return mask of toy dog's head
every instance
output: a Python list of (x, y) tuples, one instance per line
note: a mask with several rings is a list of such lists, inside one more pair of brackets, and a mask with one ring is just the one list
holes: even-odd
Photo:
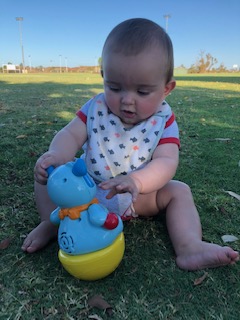
[(49, 196), (54, 203), (58, 206), (62, 208), (69, 208), (81, 205), (90, 202), (94, 197), (96, 193), (96, 186), (94, 182), (87, 172), (85, 163), (82, 159), (78, 159), (74, 162), (69, 162), (64, 165), (60, 166), (55, 169), (51, 167), (48, 169), (49, 177), (47, 187)]

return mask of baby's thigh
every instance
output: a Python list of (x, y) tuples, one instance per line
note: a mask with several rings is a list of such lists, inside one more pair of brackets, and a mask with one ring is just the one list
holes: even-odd
[(187, 187), (184, 183), (178, 181), (172, 180), (166, 184), (163, 188), (157, 191), (147, 194), (140, 194), (137, 199), (137, 200), (134, 204), (134, 208), (136, 213), (140, 216), (153, 216), (165, 211), (172, 199), (178, 197), (182, 197), (186, 193)]
[(140, 194), (137, 199), (137, 201), (133, 203), (134, 209), (137, 215), (142, 216), (151, 217), (149, 216), (154, 216), (158, 214), (160, 210), (159, 209), (157, 201), (157, 193), (159, 192), (151, 192), (153, 193), (145, 194)]

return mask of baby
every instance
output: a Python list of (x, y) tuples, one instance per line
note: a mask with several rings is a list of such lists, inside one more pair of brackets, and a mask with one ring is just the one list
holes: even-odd
[(98, 95), (89, 101), (77, 112), (76, 116), (70, 123), (57, 133), (50, 145), (49, 150), (38, 159), (35, 168), (35, 191), (37, 208), (42, 222), (27, 236), (22, 246), (23, 251), (31, 253), (43, 248), (57, 233), (56, 227), (51, 224), (49, 217), (55, 206), (48, 197), (46, 185), (48, 177), (46, 170), (50, 165), (58, 166), (72, 160), (77, 152), (83, 148), (84, 152), (83, 157), (86, 162), (89, 173), (98, 185), (98, 199), (109, 209), (119, 214), (125, 220), (140, 216), (147, 217), (165, 213), (168, 231), (176, 254), (176, 262), (179, 267), (186, 270), (195, 270), (232, 264), (239, 260), (239, 253), (228, 247), (222, 247), (218, 245), (202, 241), (202, 233), (200, 219), (194, 203), (190, 189), (187, 185), (181, 182), (172, 180), (177, 170), (179, 157), (179, 135), (178, 128), (173, 112), (165, 100), (175, 87), (176, 83), (173, 77), (173, 50), (170, 38), (160, 26), (150, 20), (139, 18), (125, 21), (116, 26), (110, 33), (105, 42), (102, 53), (102, 73), (104, 84), (104, 92)]

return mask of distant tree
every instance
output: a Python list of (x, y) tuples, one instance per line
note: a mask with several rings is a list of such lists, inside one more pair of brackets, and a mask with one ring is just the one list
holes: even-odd
[(187, 68), (183, 65), (185, 64), (182, 64), (178, 67), (180, 68), (185, 69)]
[(193, 64), (189, 67), (191, 68), (188, 68), (187, 72), (190, 73), (199, 73), (199, 71), (196, 65), (194, 64)]
[(226, 67), (225, 67), (223, 63), (222, 62), (218, 68), (216, 68), (216, 72), (227, 72), (228, 71)]
[(192, 65), (191, 66), (188, 70), (188, 73), (205, 73), (210, 71), (217, 62), (218, 62), (216, 58), (215, 58), (209, 53), (205, 54), (205, 52), (203, 51), (201, 51), (198, 58), (197, 59), (196, 63)]

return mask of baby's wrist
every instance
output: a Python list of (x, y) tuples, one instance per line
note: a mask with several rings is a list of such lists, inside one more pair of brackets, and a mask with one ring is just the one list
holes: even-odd
[(143, 187), (142, 183), (139, 178), (134, 175), (136, 174), (130, 174), (130, 176), (134, 181), (136, 185), (139, 192), (140, 193), (142, 193), (143, 189)]

